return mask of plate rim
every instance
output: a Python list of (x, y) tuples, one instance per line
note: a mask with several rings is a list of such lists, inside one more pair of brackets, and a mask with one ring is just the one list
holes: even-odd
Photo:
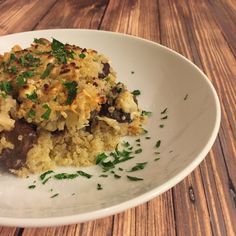
[(66, 28), (68, 29), (59, 28), (61, 29), (48, 29), (28, 31), (21, 32), (4, 35), (0, 36), (0, 39), (20, 35), (35, 33), (47, 32), (54, 31), (66, 31), (66, 33), (75, 31), (82, 32), (88, 32), (102, 34), (108, 34), (123, 38), (123, 37), (136, 40), (141, 41), (145, 43), (151, 44), (156, 47), (162, 48), (175, 56), (179, 57), (199, 72), (207, 84), (213, 96), (216, 110), (215, 124), (209, 139), (201, 151), (190, 164), (189, 164), (173, 177), (166, 182), (159, 186), (136, 197), (118, 204), (106, 208), (102, 208), (98, 210), (82, 213), (64, 216), (51, 217), (27, 218), (0, 217), (0, 225), (4, 226), (27, 227), (37, 227), (56, 226), (80, 223), (101, 218), (119, 213), (128, 209), (144, 203), (156, 197), (170, 189), (181, 181), (193, 171), (202, 161), (206, 156), (211, 149), (217, 137), (218, 132), (220, 127), (221, 115), (221, 110), (219, 98), (215, 89), (210, 80), (194, 63), (179, 53), (165, 46), (153, 41), (136, 36), (128, 34), (103, 30), (89, 29)]

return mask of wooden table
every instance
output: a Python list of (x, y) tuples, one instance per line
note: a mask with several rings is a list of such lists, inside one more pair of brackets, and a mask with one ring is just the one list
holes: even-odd
[(206, 73), (216, 89), (220, 99), (222, 111), (222, 118), (220, 130), (215, 144), (205, 159), (197, 169), (180, 183), (162, 195), (144, 204), (116, 215), (85, 223), (61, 227), (43, 228), (20, 228), (0, 227), (0, 235), (51, 235), (115, 235), (119, 236), (128, 235), (209, 235), (236, 235), (236, 148), (235, 144), (236, 132), (236, 38), (236, 0), (109, 0), (77, 0), (72, 1), (60, 0), (0, 0), (0, 35), (24, 31), (52, 28), (84, 28), (114, 31), (135, 35), (160, 43), (180, 53), (192, 61)]

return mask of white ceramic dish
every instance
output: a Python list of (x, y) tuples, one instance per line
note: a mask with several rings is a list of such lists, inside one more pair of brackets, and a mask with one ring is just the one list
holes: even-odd
[[(0, 37), (0, 53), (7, 51), (15, 44), (19, 44), (23, 47), (27, 47), (35, 37), (55, 38), (61, 41), (75, 44), (85, 47), (92, 48), (107, 55), (112, 61), (113, 66), (117, 72), (119, 80), (127, 84), (130, 89), (140, 89), (139, 103), (142, 108), (154, 112), (146, 127), (149, 132), (150, 139), (141, 138), (143, 152), (135, 158), (120, 165), (124, 168), (132, 167), (135, 163), (148, 161), (146, 168), (131, 174), (135, 176), (142, 177), (143, 181), (132, 182), (126, 178), (127, 172), (118, 172), (123, 177), (117, 180), (111, 175), (107, 178), (100, 178), (101, 169), (96, 166), (82, 169), (94, 175), (91, 179), (79, 178), (73, 180), (57, 181), (52, 180), (44, 185), (37, 181), (35, 189), (28, 189), (28, 185), (32, 184), (34, 180), (38, 180), (36, 175), (26, 179), (21, 179), (3, 172), (0, 178), (0, 225), (17, 226), (54, 226), (82, 222), (114, 214), (147, 201), (155, 197), (169, 189), (179, 182), (198, 166), (209, 151), (217, 135), (220, 123), (220, 107), (217, 95), (209, 80), (194, 64), (175, 52), (158, 44), (138, 38), (126, 35), (108, 32), (88, 30), (62, 29), (60, 30), (47, 30), (21, 33)], [(153, 161), (157, 157), (153, 154), (155, 150), (154, 145), (159, 138), (161, 141), (159, 161)], [(167, 120), (160, 120), (160, 112), (167, 106)], [(74, 172), (75, 168), (60, 168), (55, 171), (60, 172), (65, 171)], [(98, 183), (102, 184), (103, 190), (98, 191), (96, 187)], [(56, 198), (49, 198), (55, 193), (60, 193)], [(164, 128), (160, 128), (159, 124), (165, 124)]]

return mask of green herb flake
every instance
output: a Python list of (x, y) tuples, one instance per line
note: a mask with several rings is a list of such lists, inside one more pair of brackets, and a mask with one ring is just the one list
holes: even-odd
[(135, 96), (137, 96), (141, 94), (140, 90), (135, 90), (131, 93)]
[(122, 142), (122, 146), (126, 147), (127, 149), (130, 145), (130, 143), (128, 142), (124, 142), (126, 141)]
[(118, 179), (122, 177), (121, 176), (116, 174), (114, 174), (114, 178)]
[(26, 82), (26, 80), (21, 73), (18, 77), (17, 75), (16, 82), (17, 80), (17, 85), (18, 87), (22, 87)]
[(161, 120), (164, 120), (168, 118), (167, 114), (166, 116), (162, 117)]
[(102, 177), (105, 178), (109, 176), (105, 174), (101, 174), (101, 175), (98, 176), (100, 177)]
[(137, 143), (136, 146), (140, 147), (142, 145), (139, 143)]
[(97, 155), (96, 161), (96, 165), (97, 165), (104, 161), (108, 156), (104, 153), (99, 153), (101, 154)]
[(141, 113), (142, 116), (146, 116), (150, 117), (152, 114), (152, 112), (143, 110)]
[(104, 188), (101, 186), (102, 185), (98, 183), (97, 186), (97, 190), (102, 190)]
[(40, 180), (44, 180), (46, 176), (52, 173), (54, 173), (54, 171), (50, 170), (47, 171), (40, 175)]
[(135, 171), (144, 169), (144, 168), (147, 164), (147, 162), (142, 162), (144, 163), (135, 163), (137, 164), (128, 171), (126, 172), (134, 172)]
[(52, 176), (49, 176), (49, 177), (45, 179), (42, 183), (44, 186), (48, 181), (48, 180), (52, 178)]
[(165, 108), (161, 113), (161, 114), (165, 114), (167, 112), (167, 108)]
[(144, 179), (142, 178), (135, 177), (133, 176), (128, 176), (127, 174), (127, 178), (131, 181), (142, 181)]
[(60, 194), (58, 193), (57, 193), (53, 195), (49, 198), (54, 198), (58, 196)]
[(5, 93), (9, 95), (10, 93), (11, 95), (11, 93), (13, 89), (13, 88), (10, 82), (8, 81), (0, 81), (0, 90), (4, 91)]
[(18, 71), (16, 67), (17, 66), (13, 66), (9, 68), (8, 69), (7, 71), (12, 74), (16, 74)]
[(162, 128), (164, 127), (164, 124), (160, 124), (159, 127)]
[(31, 118), (35, 117), (36, 113), (36, 111), (32, 109), (28, 112), (28, 117)]
[(146, 137), (144, 138), (146, 139), (150, 139), (152, 138), (148, 136)]
[(159, 152), (154, 152), (155, 155), (159, 155), (161, 153)]
[(93, 176), (89, 174), (80, 170), (81, 171), (77, 171), (77, 173), (81, 176), (88, 178), (88, 179), (92, 177)]
[(29, 78), (33, 76), (34, 76), (34, 71), (26, 71), (22, 73), (22, 76), (25, 78)]
[(161, 144), (161, 140), (158, 140), (155, 145), (156, 148), (159, 148)]
[(34, 41), (33, 42), (37, 44), (46, 45), (46, 43), (42, 40), (44, 39), (39, 38), (38, 40), (38, 38), (34, 38)]
[(34, 102), (36, 101), (38, 97), (36, 92), (35, 91), (31, 94), (26, 94), (26, 97), (30, 100)]
[(37, 186), (35, 185), (31, 185), (27, 187), (30, 189), (33, 189)]
[(75, 98), (77, 93), (77, 89), (78, 83), (75, 81), (71, 81), (73, 82), (65, 82), (63, 85), (67, 88), (68, 92), (66, 103), (67, 104), (69, 105), (72, 104), (72, 103)]
[(134, 140), (137, 142), (138, 142), (142, 141), (139, 139)]
[(119, 171), (123, 171), (123, 168), (119, 167), (118, 169)]
[(134, 151), (136, 152), (133, 153), (138, 154), (142, 152), (142, 149), (140, 148)]
[(188, 96), (188, 94), (186, 94), (184, 98), (184, 100), (187, 100)]
[(77, 175), (79, 174), (71, 174), (65, 173), (62, 173), (54, 175), (54, 178), (59, 180), (66, 179), (73, 179), (79, 176)]
[(48, 75), (49, 77), (49, 75), (54, 67), (55, 66), (51, 63), (48, 63), (46, 68), (42, 74), (41, 74), (40, 78), (43, 79), (45, 79)]
[(44, 103), (43, 108), (46, 109), (45, 113), (40, 117), (44, 119), (44, 120), (48, 120), (50, 116), (51, 112), (51, 108), (46, 104), (45, 105)]
[(83, 59), (87, 56), (83, 53), (80, 53), (79, 56), (82, 60)]
[(0, 93), (0, 96), (5, 99), (7, 98), (7, 95), (4, 93)]
[(59, 62), (59, 63), (66, 64), (67, 62), (67, 50), (65, 49), (65, 45), (59, 41), (53, 38), (53, 40), (51, 44), (52, 52), (55, 57), (56, 57)]
[(155, 158), (154, 161), (156, 161), (160, 160), (159, 156), (158, 158)]

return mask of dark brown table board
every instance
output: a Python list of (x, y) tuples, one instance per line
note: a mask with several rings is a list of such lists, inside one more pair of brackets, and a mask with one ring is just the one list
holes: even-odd
[(189, 235), (236, 235), (236, 149), (235, 145), (236, 135), (236, 15), (236, 0), (129, 0), (80, 0), (76, 1), (56, 0), (41, 1), (37, 0), (0, 0), (0, 35), (32, 30), (52, 28), (83, 28), (107, 30), (131, 34), (158, 42), (180, 53), (192, 61), (204, 71), (215, 87), (220, 98), (222, 113), (221, 127), (215, 144), (205, 159), (196, 170), (175, 187), (158, 197), (146, 203), (116, 215), (97, 220), (79, 224), (59, 227), (37, 228), (23, 228), (0, 227), (0, 235), (100, 235)]

